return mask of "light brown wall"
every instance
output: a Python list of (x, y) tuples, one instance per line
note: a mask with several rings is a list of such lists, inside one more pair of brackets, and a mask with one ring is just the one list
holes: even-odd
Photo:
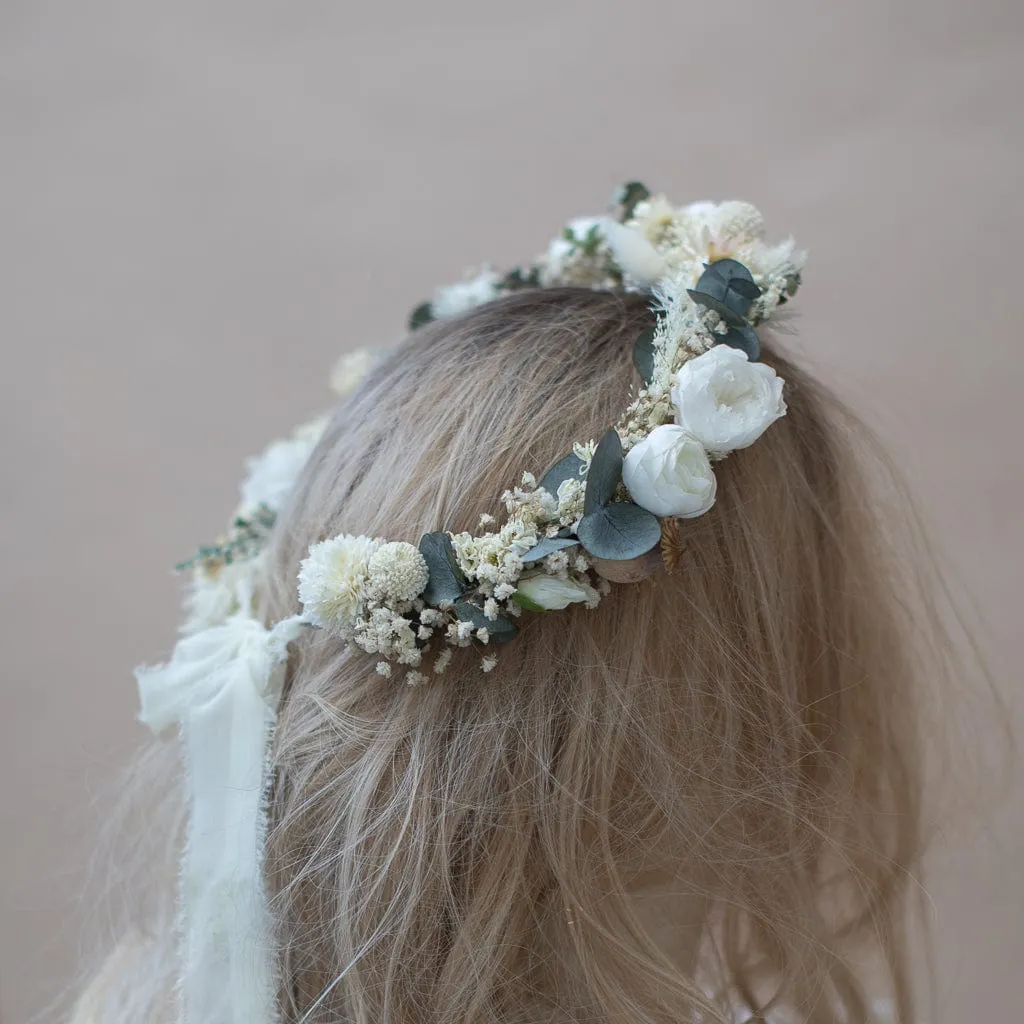
[[(43, 1007), (74, 963), (85, 857), (97, 822), (92, 800), (139, 739), (130, 668), (171, 645), (178, 596), (168, 566), (218, 529), (233, 505), (240, 460), (327, 400), (323, 373), (343, 348), (395, 339), (410, 305), (475, 261), (528, 259), (566, 216), (599, 209), (616, 181), (638, 176), (679, 199), (748, 197), (812, 250), (796, 350), (849, 393), (904, 461), (946, 550), (988, 622), (982, 638), (1001, 689), (1020, 723), (1022, 353), (1021, 101), (1024, 97), (1024, 12), (1018, 0), (789, 0), (412, 3), (6, 0), (0, 6), (0, 276), (3, 634), (0, 1016), (18, 1024)], [(982, 827), (944, 837), (930, 887), (939, 931), (939, 979), (946, 1022), (1020, 1021), (1020, 970), (1024, 965), (1024, 819), (1018, 786)]]

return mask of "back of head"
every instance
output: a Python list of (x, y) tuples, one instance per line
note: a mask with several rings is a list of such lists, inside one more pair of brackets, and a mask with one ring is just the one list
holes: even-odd
[[(189, 1023), (413, 1024), (732, 1021), (738, 1009), (768, 1020), (777, 1009), (807, 1021), (868, 1021), (880, 966), (899, 1021), (913, 1020), (904, 931), (908, 891), (921, 857), (917, 686), (920, 648), (946, 649), (911, 583), (918, 567), (894, 549), (873, 499), (885, 460), (868, 463), (872, 442), (837, 399), (784, 357), (764, 323), (800, 282), (793, 244), (764, 245), (759, 213), (747, 204), (695, 204), (678, 211), (632, 184), (621, 222), (571, 226), (529, 273), (485, 274), (442, 295), (420, 320), (460, 301), (388, 354), (335, 408), (315, 445), (273, 450), (272, 465), (304, 465), (277, 507), (249, 503), (229, 546), (217, 549), (207, 587), (170, 665), (140, 673), (147, 725), (180, 724), (188, 746), (195, 700), (235, 690), (252, 727), (209, 733), (194, 748), (223, 774), (189, 782), (194, 840), (197, 803), (226, 836), (227, 870), (207, 887), (172, 807), (166, 829), (148, 829), (163, 849), (185, 845), (184, 918), (189, 936), (239, 968), (241, 1000), (219, 1010), (217, 968), (198, 962), (201, 1012), (184, 1010)], [(526, 547), (498, 615), (498, 589), (477, 588), (467, 625), (453, 596), (427, 601), (435, 569), (410, 546), (429, 533), (455, 544), (485, 516), (500, 522), (520, 498), (498, 497), (523, 476), (562, 460), (571, 443), (610, 435), (618, 469), (590, 495), (601, 448), (580, 448), (575, 513), (544, 518), (548, 577), (564, 585), (558, 615), (527, 599)], [(152, 909), (88, 993), (75, 1024), (174, 1020), (174, 872), (145, 886)], [(357, 589), (376, 585), (362, 569), (337, 583), (327, 618), (311, 616), (300, 584), (316, 550), (377, 551), (375, 537), (398, 543), (426, 575), (402, 597), (409, 687), (355, 625), (374, 606)], [(669, 391), (702, 359), (733, 367), (697, 395), (711, 417), (742, 398), (742, 376), (749, 372), (773, 389), (766, 417), (722, 448), (669, 420)], [(640, 569), (625, 555), (614, 573), (581, 533), (591, 513), (614, 526), (626, 514), (654, 526)], [(672, 432), (678, 463), (648, 445), (649, 504), (624, 470), (658, 430)], [(682, 489), (694, 448), (699, 502), (664, 506), (667, 472)], [(269, 786), (237, 772), (239, 736), (258, 777), (270, 734)], [(458, 642), (430, 664), (434, 626)], [(212, 937), (202, 931), (193, 884), (211, 908)], [(246, 804), (245, 826), (209, 811)], [(513, 644), (486, 625), (517, 617)], [(233, 912), (249, 915), (241, 940), (231, 936)], [(608, 587), (591, 572), (626, 581)]]
[[(327, 634), (305, 637), (291, 669), (277, 738), (269, 863), (282, 923), (286, 1019), (415, 1022), (578, 1020), (676, 1021), (687, 1006), (763, 1005), (773, 997), (827, 1020), (839, 1004), (855, 1019), (867, 1019), (857, 974), (847, 959), (861, 942), (884, 954), (902, 987), (901, 890), (918, 853), (916, 741), (911, 721), (912, 681), (902, 617), (851, 447), (851, 422), (836, 401), (773, 349), (762, 357), (787, 380), (788, 415), (756, 444), (721, 463), (717, 502), (707, 515), (679, 522), (667, 572), (613, 588), (597, 608), (531, 616), (487, 676), (468, 652), (457, 652), (445, 675), (417, 688), (383, 684), (370, 657), (344, 651)], [(521, 472), (557, 461), (568, 438), (600, 436), (631, 386), (631, 342), (652, 320), (641, 298), (568, 287), (523, 293), (418, 331), (337, 408), (275, 533), (267, 617), (273, 622), (295, 611), (294, 579), (309, 545), (339, 532), (415, 541), (426, 529), (468, 530)]]

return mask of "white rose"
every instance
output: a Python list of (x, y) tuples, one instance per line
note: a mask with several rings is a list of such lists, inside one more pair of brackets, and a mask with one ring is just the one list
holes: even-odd
[(593, 588), (569, 579), (562, 579), (546, 575), (538, 575), (520, 580), (515, 595), (524, 598), (524, 606), (546, 610), (561, 610), (573, 603), (585, 602), (593, 598)]
[(623, 480), (634, 502), (658, 516), (690, 518), (702, 515), (713, 505), (716, 494), (716, 480), (703, 445), (680, 426), (668, 424), (658, 427), (629, 451), (624, 461)]
[(688, 362), (675, 374), (671, 397), (676, 410), (676, 423), (713, 453), (724, 453), (749, 446), (760, 437), (769, 425), (787, 413), (782, 394), (784, 381), (768, 366), (760, 362), (750, 362), (745, 352), (721, 343)]

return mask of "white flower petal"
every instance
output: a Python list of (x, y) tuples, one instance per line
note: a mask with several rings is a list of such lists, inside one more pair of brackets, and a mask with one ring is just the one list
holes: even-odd
[(786, 406), (782, 394), (784, 382), (772, 368), (761, 362), (750, 362), (745, 352), (720, 343), (702, 355), (687, 361), (675, 375), (671, 395), (676, 411), (676, 422), (711, 452), (724, 453), (749, 446), (760, 437), (770, 424), (785, 414)]
[(703, 446), (679, 426), (668, 424), (658, 427), (629, 451), (624, 461), (623, 480), (634, 502), (657, 516), (691, 518), (704, 514), (715, 502), (717, 483)]
[(651, 243), (639, 232), (606, 217), (602, 223), (603, 232), (616, 264), (622, 272), (642, 286), (648, 287), (664, 276), (667, 270), (665, 261)]

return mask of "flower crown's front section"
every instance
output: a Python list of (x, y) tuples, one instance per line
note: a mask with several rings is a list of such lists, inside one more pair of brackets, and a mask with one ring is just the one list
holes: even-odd
[(502, 275), (487, 268), (458, 284), (443, 288), (411, 314), (412, 329), (526, 288), (567, 285), (648, 293), (657, 316), (656, 326), (637, 337), (633, 353), (639, 385), (620, 419), (600, 439), (574, 443), (570, 452), (540, 477), (530, 473), (504, 495), (504, 522), (483, 515), (476, 533), (427, 533), (417, 545), (356, 536), (336, 536), (313, 546), (299, 573), (299, 593), (307, 622), (378, 658), (377, 672), (390, 678), (400, 666), (408, 683), (423, 683), (426, 669), (443, 674), (456, 647), (480, 649), (484, 672), (494, 667), (493, 645), (513, 639), (522, 612), (550, 612), (575, 604), (595, 607), (611, 581), (637, 579), (658, 569), (662, 539), (674, 536), (673, 519), (701, 516), (715, 503), (716, 487), (713, 462), (753, 443), (786, 410), (782, 380), (760, 359), (758, 328), (798, 289), (804, 258), (791, 241), (768, 246), (760, 213), (746, 202), (698, 203), (678, 208), (634, 182), (617, 193), (618, 216), (574, 219), (535, 262)]

